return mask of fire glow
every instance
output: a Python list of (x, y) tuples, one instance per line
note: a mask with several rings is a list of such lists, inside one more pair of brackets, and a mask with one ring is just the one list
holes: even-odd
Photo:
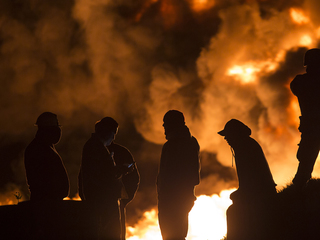
[(213, 0), (190, 0), (190, 2), (192, 9), (196, 12), (200, 12), (208, 9), (209, 8), (213, 7), (215, 3), (215, 1)]
[[(225, 236), (227, 231), (226, 220), (226, 210), (233, 202), (229, 199), (230, 195), (235, 189), (223, 190), (219, 195), (215, 194), (211, 196), (202, 195), (198, 197), (193, 208), (189, 214), (189, 230), (187, 240), (201, 240), (205, 239), (210, 240), (220, 240)], [(135, 226), (131, 227), (132, 226), (127, 227), (127, 240), (162, 240), (157, 218), (157, 212), (154, 208), (152, 210), (145, 212), (143, 218)]]
[[(303, 72), (302, 55), (305, 48), (319, 47), (320, 31), (318, 16), (319, 8), (315, 1), (306, 0), (301, 3), (288, 1), (284, 4), (273, 4), (269, 1), (231, 1), (207, 0), (186, 0), (98, 1), (76, 0), (64, 5), (56, 1), (43, 1), (40, 5), (26, 1), (9, 1), (0, 20), (0, 48), (2, 56), (0, 66), (3, 71), (1, 124), (2, 138), (17, 144), (23, 139), (31, 139), (33, 132), (22, 136), (33, 122), (38, 110), (52, 110), (63, 118), (66, 133), (58, 146), (65, 149), (63, 153), (71, 180), (77, 178), (81, 148), (91, 124), (99, 117), (111, 114), (121, 123), (120, 131), (134, 128), (144, 141), (141, 145), (130, 131), (121, 136), (129, 146), (135, 146), (142, 151), (136, 158), (138, 164), (158, 164), (159, 156), (153, 153), (149, 155), (145, 145), (151, 144), (163, 144), (164, 140), (162, 125), (163, 114), (169, 109), (179, 109), (185, 114), (187, 123), (191, 131), (198, 139), (202, 150), (214, 154), (221, 165), (231, 168), (230, 151), (224, 140), (216, 134), (230, 118), (240, 118), (252, 128), (254, 137), (263, 147), (276, 183), (281, 187), (291, 180), (297, 168), (296, 151), (300, 136), (298, 130), (300, 110), (297, 100), (290, 92), (289, 84), (295, 75)], [(206, 239), (221, 239), (225, 233), (225, 211), (230, 203), (228, 186), (224, 186), (224, 179), (210, 173), (198, 187), (207, 186), (201, 193), (190, 215), (189, 240)], [(143, 218), (133, 226), (128, 226), (129, 240), (161, 240), (156, 210), (147, 208)], [(1, 204), (16, 204), (17, 201), (11, 193), (0, 198)], [(9, 166), (19, 169), (14, 174), (21, 177), (23, 170), (21, 158)], [(318, 159), (312, 176), (320, 176), (320, 164)], [(301, 70), (296, 68), (300, 65), (290, 66), (301, 57)], [(149, 192), (141, 189), (139, 199), (143, 199)], [(20, 186), (24, 180), (18, 179)], [(222, 191), (220, 195), (210, 195)]]
[(290, 15), (293, 21), (298, 24), (306, 24), (310, 22), (310, 20), (306, 15), (302, 9), (291, 8), (290, 11)]
[(245, 84), (247, 83), (251, 83), (255, 82), (258, 76), (258, 73), (262, 71), (270, 72), (276, 69), (277, 63), (278, 62), (272, 61), (264, 61), (266, 62), (257, 63), (251, 62), (253, 63), (248, 63), (241, 65), (236, 65), (229, 69), (227, 73), (227, 75), (231, 76), (243, 83)]

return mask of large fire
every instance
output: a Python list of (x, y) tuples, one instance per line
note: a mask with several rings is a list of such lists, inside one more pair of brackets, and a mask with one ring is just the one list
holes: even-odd
[[(210, 240), (220, 240), (225, 236), (227, 231), (226, 220), (226, 210), (232, 203), (228, 196), (236, 189), (231, 190), (224, 190), (219, 195), (215, 194), (211, 196), (202, 195), (198, 197), (193, 208), (189, 214), (189, 230), (187, 240), (201, 240), (205, 239)], [(144, 213), (144, 217), (134, 226), (127, 227), (127, 232), (128, 240), (162, 240), (157, 218), (157, 211), (153, 209)]]
[[(3, 178), (8, 182), (16, 180), (18, 186), (24, 185), (22, 155), (27, 139), (31, 140), (34, 132), (27, 130), (41, 111), (54, 111), (64, 122), (63, 137), (57, 148), (62, 156), (75, 192), (81, 149), (95, 120), (108, 115), (113, 116), (120, 122), (119, 139), (134, 153), (137, 163), (141, 164), (141, 174), (150, 173), (149, 167), (158, 165), (159, 155), (152, 147), (165, 143), (162, 126), (162, 115), (169, 109), (179, 109), (185, 114), (188, 127), (199, 142), (202, 150), (214, 155), (213, 159), (226, 168), (231, 167), (231, 153), (227, 144), (217, 133), (230, 118), (238, 118), (252, 128), (253, 136), (261, 145), (265, 153), (275, 180), (280, 188), (292, 180), (298, 165), (296, 154), (300, 137), (298, 130), (300, 110), (297, 100), (290, 91), (289, 84), (296, 74), (304, 73), (302, 57), (306, 49), (320, 46), (320, 5), (317, 0), (293, 1), (276, 1), (254, 0), (239, 1), (209, 0), (139, 0), (133, 1), (88, 0), (60, 1), (13, 1), (3, 4), (3, 13), (0, 18), (1, 120), (1, 167), (10, 168)], [(203, 189), (190, 215), (190, 226), (188, 240), (209, 239), (221, 239), (226, 233), (225, 212), (230, 203), (230, 186), (225, 185), (226, 180), (214, 171), (208, 173), (198, 187)], [(129, 240), (161, 240), (154, 201), (152, 206), (143, 208), (144, 218), (127, 229)], [(19, 200), (13, 195), (21, 190), (17, 187), (0, 196), (0, 205), (16, 204)], [(320, 177), (320, 164), (318, 159), (313, 172), (314, 177)], [(150, 186), (146, 187), (137, 194), (147, 195)], [(211, 161), (207, 159), (203, 166), (209, 168)], [(9, 155), (3, 150), (13, 146)], [(211, 195), (220, 191), (220, 195)]]

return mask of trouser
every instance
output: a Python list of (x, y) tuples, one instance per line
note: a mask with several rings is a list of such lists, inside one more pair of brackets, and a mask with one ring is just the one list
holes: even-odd
[(109, 240), (121, 240), (121, 228), (120, 219), (119, 204), (118, 200), (113, 200), (111, 201), (106, 201), (102, 203), (89, 203), (88, 206), (89, 213), (88, 226), (90, 239)]
[(126, 208), (125, 204), (121, 201), (120, 202), (120, 214), (121, 218), (120, 216), (121, 222), (121, 240), (125, 240), (126, 238)]
[(177, 202), (163, 201), (159, 200), (158, 205), (158, 217), (161, 233), (163, 240), (185, 240), (188, 232), (188, 215), (194, 204), (194, 201)]
[(297, 153), (297, 158), (299, 161), (299, 165), (295, 176), (293, 180), (293, 183), (297, 185), (304, 185), (311, 177), (314, 165), (316, 160), (319, 153), (320, 145), (320, 133), (316, 131), (315, 132), (309, 131), (301, 134), (301, 139)]

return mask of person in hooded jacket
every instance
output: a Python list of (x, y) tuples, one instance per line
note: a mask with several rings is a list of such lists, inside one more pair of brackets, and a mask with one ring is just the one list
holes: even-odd
[[(277, 192), (276, 186), (262, 148), (256, 140), (250, 137), (251, 133), (251, 129), (239, 120), (233, 118), (225, 124), (224, 130), (218, 132), (219, 135), (223, 136), (231, 148), (236, 167), (239, 185), (238, 189), (229, 196), (233, 203), (227, 210), (227, 223), (228, 231), (227, 236), (228, 240), (261, 239), (271, 239), (267, 230), (270, 224), (266, 224), (270, 219), (271, 210), (272, 204)], [(264, 238), (260, 238), (262, 233)]]
[(274, 181), (262, 148), (257, 141), (250, 137), (251, 133), (251, 129), (237, 119), (232, 119), (227, 122), (224, 129), (217, 134), (225, 137), (225, 139), (233, 150), (239, 184), (239, 189), (230, 196), (241, 201), (243, 199), (252, 201), (257, 198), (259, 199), (266, 197), (270, 194), (276, 193), (276, 185)]
[(59, 124), (56, 114), (49, 112), (43, 112), (38, 118), (36, 122), (38, 129), (35, 137), (27, 147), (24, 154), (24, 161), (26, 173), (27, 183), (29, 185), (30, 195), (30, 201), (50, 201), (63, 200), (63, 198), (67, 197), (69, 193), (69, 179), (64, 165), (60, 156), (54, 146), (60, 141), (61, 135), (61, 127)]
[(299, 162), (298, 168), (295, 176), (292, 182), (296, 186), (300, 188), (305, 186), (311, 177), (314, 165), (319, 153), (320, 147), (320, 93), (320, 49), (314, 48), (315, 49), (310, 49), (305, 53), (304, 60), (304, 66), (306, 66), (306, 73), (297, 75), (290, 84), (291, 92), (297, 97), (301, 111), (299, 131), (301, 132), (301, 139), (297, 153), (297, 158)]
[(185, 240), (188, 230), (188, 215), (193, 206), (196, 199), (194, 192), (195, 186), (199, 184), (200, 180), (200, 176), (199, 145), (196, 138), (191, 135), (189, 130), (185, 123), (184, 114), (176, 110), (170, 110), (164, 115), (163, 124), (167, 141), (162, 148), (159, 170), (157, 180), (158, 206), (158, 217), (161, 233), (163, 240)]

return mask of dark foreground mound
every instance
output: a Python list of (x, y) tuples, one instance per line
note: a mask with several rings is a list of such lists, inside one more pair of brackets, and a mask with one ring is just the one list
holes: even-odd
[[(311, 179), (306, 187), (299, 189), (292, 185), (289, 185), (280, 191), (270, 205), (263, 209), (254, 212), (250, 211), (250, 206), (246, 209), (232, 205), (235, 209), (234, 219), (228, 219), (228, 224), (233, 220), (233, 240), (320, 240), (320, 179)], [(29, 201), (21, 202), (17, 205), (0, 206), (0, 239), (36, 239), (83, 240), (92, 239), (87, 235), (90, 218), (90, 212), (85, 202), (68, 200), (70, 201), (51, 202), (40, 204), (36, 204)], [(227, 236), (226, 240), (230, 240)]]
[(53, 239), (58, 240), (62, 240), (66, 239), (73, 240), (73, 239), (82, 240), (90, 239), (90, 236), (87, 236), (87, 229), (89, 218), (88, 219), (89, 214), (85, 202), (67, 200), (69, 201), (49, 202), (40, 204), (38, 203), (33, 203), (29, 201), (21, 202), (17, 205), (8, 205), (0, 207), (0, 239), (8, 240), (15, 239), (49, 240)]
[(254, 206), (250, 204), (234, 204), (230, 206), (227, 212), (227, 216), (228, 232), (225, 240), (320, 240), (320, 179), (311, 179), (305, 187), (299, 188), (293, 185), (289, 185), (277, 193), (275, 199), (271, 199), (268, 203)]
[(278, 203), (275, 222), (277, 224), (277, 228), (279, 232), (278, 239), (285, 240), (320, 240), (320, 179), (311, 179), (305, 188), (297, 188), (293, 185), (289, 185), (278, 193)]

